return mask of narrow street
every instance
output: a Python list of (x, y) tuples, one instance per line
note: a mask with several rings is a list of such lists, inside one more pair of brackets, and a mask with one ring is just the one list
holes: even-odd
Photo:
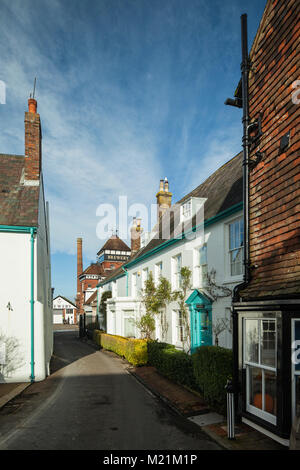
[(114, 450), (149, 450), (153, 449), (166, 450), (218, 450), (219, 446), (202, 433), (199, 427), (174, 413), (152, 395), (126, 371), (126, 362), (110, 353), (97, 350), (90, 344), (79, 340), (77, 331), (58, 331), (54, 333), (55, 342), (51, 376), (43, 382), (33, 384), (0, 411), (0, 449), (28, 449), (32, 450), (45, 449), (55, 450), (60, 449), (73, 450), (77, 449)]

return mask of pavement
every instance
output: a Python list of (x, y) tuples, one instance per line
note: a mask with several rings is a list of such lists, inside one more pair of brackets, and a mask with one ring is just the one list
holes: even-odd
[(225, 417), (217, 413), (208, 406), (199, 394), (173, 382), (160, 374), (155, 368), (150, 366), (134, 367), (129, 365), (128, 369), (140, 382), (181, 416), (196, 424), (210, 437), (226, 450), (288, 450), (288, 447), (283, 446), (261, 433), (243, 423), (239, 424), (235, 427), (235, 439), (229, 440), (227, 436), (227, 423)]

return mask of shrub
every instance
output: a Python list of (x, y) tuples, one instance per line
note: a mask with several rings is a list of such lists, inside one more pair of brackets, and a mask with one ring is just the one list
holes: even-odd
[(160, 343), (156, 341), (148, 341), (148, 364), (154, 366), (163, 375), (178, 383), (193, 389), (197, 390), (197, 385), (193, 373), (192, 357), (182, 351), (177, 350), (175, 346), (165, 343)]
[(93, 339), (97, 344), (105, 349), (109, 350), (114, 352), (120, 356), (126, 358), (132, 365), (138, 366), (147, 364), (148, 355), (147, 352), (147, 341), (138, 339), (131, 339), (115, 335), (112, 335), (104, 333), (99, 330), (95, 330), (94, 333)]
[(233, 355), (231, 350), (216, 346), (202, 346), (192, 355), (193, 369), (196, 382), (205, 400), (215, 409), (224, 414), (226, 413), (226, 393), (225, 386), (227, 382), (227, 379), (232, 377), (233, 365)]

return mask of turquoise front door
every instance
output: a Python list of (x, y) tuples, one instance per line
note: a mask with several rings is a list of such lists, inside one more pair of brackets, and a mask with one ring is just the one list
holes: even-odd
[(191, 344), (191, 353), (194, 353), (198, 347), (203, 346), (212, 345), (212, 303), (210, 299), (200, 291), (195, 290), (185, 302), (189, 305), (190, 315), (190, 322)]

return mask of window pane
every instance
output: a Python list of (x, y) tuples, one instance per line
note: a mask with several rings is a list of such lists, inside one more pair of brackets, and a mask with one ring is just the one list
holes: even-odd
[(230, 249), (234, 249), (235, 248), (234, 229), (234, 224), (230, 224), (229, 226), (230, 232)]
[(180, 310), (178, 313), (177, 334), (177, 340), (182, 342), (183, 340), (183, 328), (182, 313)]
[(295, 376), (295, 385), (296, 389), (295, 391), (296, 401), (296, 416), (300, 416), (300, 376), (298, 375), (299, 376)]
[(240, 224), (238, 220), (235, 224), (235, 248), (239, 246), (240, 244)]
[(249, 374), (249, 404), (256, 407), (257, 408), (262, 409), (262, 370), (258, 368), (254, 367), (250, 367), (248, 368)]
[(243, 246), (243, 236), (244, 222), (242, 218), (240, 221), (240, 246)]
[(202, 265), (206, 265), (207, 263), (207, 245), (203, 245), (200, 249), (200, 260), (199, 264)]
[[(295, 321), (295, 341), (300, 341), (300, 321)], [(294, 363), (295, 371), (300, 372), (300, 362), (295, 364)], [(296, 356), (299, 361), (299, 359), (300, 357), (298, 349), (299, 349), (299, 346), (297, 346), (296, 351), (297, 351)]]
[(245, 320), (246, 325), (245, 326), (245, 361), (255, 363), (259, 363), (259, 358), (258, 354), (259, 348), (258, 325), (258, 320)]
[(275, 324), (275, 320), (262, 320), (261, 331), (261, 364), (272, 367), (276, 367), (276, 337)]
[(125, 318), (124, 321), (124, 331), (125, 337), (134, 337), (135, 333), (134, 328), (134, 319), (132, 318)]
[(239, 249), (231, 251), (230, 255), (231, 267), (231, 275), (233, 276), (242, 274), (242, 253), (241, 249)]
[(265, 411), (271, 414), (276, 415), (276, 400), (277, 402), (276, 395), (276, 373), (272, 371), (270, 371), (264, 370), (265, 391), (264, 410)]

